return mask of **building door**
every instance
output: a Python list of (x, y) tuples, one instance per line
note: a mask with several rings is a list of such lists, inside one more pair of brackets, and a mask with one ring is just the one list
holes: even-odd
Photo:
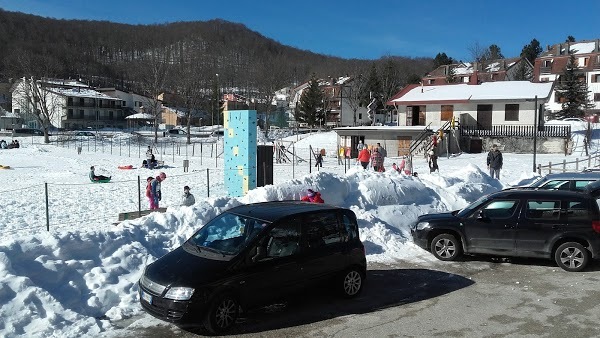
[(399, 136), (397, 137), (398, 143), (398, 155), (396, 156), (407, 156), (409, 155), (409, 151), (412, 139), (410, 136)]
[(477, 105), (477, 125), (478, 129), (489, 130), (493, 129), (492, 128), (492, 105)]

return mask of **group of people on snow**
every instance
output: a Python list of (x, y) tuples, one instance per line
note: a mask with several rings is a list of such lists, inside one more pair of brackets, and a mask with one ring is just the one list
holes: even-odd
[(8, 143), (4, 140), (0, 140), (0, 149), (5, 149), (20, 148), (20, 144), (19, 144), (18, 140), (13, 140), (10, 144)]
[(361, 142), (356, 146), (359, 151), (357, 160), (363, 168), (363, 169), (367, 169), (370, 163), (374, 171), (381, 172), (385, 171), (384, 165), (385, 157), (387, 157), (387, 153), (386, 149), (382, 147), (380, 143), (379, 143), (370, 151), (363, 141), (359, 141)]

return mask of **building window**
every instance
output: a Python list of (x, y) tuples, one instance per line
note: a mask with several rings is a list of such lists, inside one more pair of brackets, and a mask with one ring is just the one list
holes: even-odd
[(441, 105), (441, 121), (449, 121), (452, 119), (453, 113), (453, 105)]
[(589, 64), (588, 63), (589, 58), (587, 57), (582, 57), (578, 59), (578, 66), (581, 67), (585, 67)]
[(73, 109), (68, 109), (68, 118), (73, 118)]
[(84, 118), (84, 110), (79, 110), (79, 118), (82, 119)]
[(551, 67), (552, 63), (552, 60), (544, 60), (543, 63), (543, 67)]
[(84, 106), (85, 103), (85, 99), (84, 98), (80, 98), (79, 100), (79, 104), (80, 106)]
[(20, 109), (15, 109), (13, 110), (14, 114), (20, 114)]
[(469, 77), (465, 77), (467, 76), (461, 78), (461, 82), (466, 83), (470, 82), (469, 81)]
[(544, 77), (540, 79), (540, 82), (549, 82), (549, 78), (545, 77)]
[(362, 118), (362, 113), (359, 113), (358, 115), (358, 119), (361, 120), (362, 120), (363, 116)]
[(114, 115), (113, 111), (109, 111), (109, 119), (112, 119), (110, 120), (114, 119)]
[(433, 85), (435, 81), (434, 79), (429, 79), (428, 82), (429, 85)]
[(600, 93), (594, 93), (594, 101), (600, 101)]
[(505, 121), (519, 121), (519, 104), (506, 104), (505, 107)]
[(126, 101), (122, 101), (122, 107), (126, 107), (127, 105)]
[(598, 83), (596, 82), (600, 82), (600, 74), (593, 74), (592, 77), (592, 81), (590, 82)]

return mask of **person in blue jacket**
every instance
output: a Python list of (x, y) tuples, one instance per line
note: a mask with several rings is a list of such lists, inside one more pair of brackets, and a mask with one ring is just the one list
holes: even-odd
[(153, 203), (151, 203), (151, 209), (158, 209), (159, 207), (159, 202), (161, 199), (161, 182), (165, 180), (167, 175), (163, 172), (161, 172), (151, 183), (151, 189), (150, 193), (151, 197)]

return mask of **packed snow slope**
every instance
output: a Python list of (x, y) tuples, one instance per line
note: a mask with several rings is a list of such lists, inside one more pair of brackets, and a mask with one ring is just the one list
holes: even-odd
[[(196, 204), (190, 207), (178, 207), (179, 189), (194, 176), (177, 176), (178, 167), (166, 168), (167, 179), (164, 183), (166, 213), (155, 213), (115, 225), (101, 215), (108, 213), (115, 220), (115, 210), (127, 203), (135, 211), (137, 200), (137, 181), (127, 181), (132, 178), (148, 175), (148, 171), (121, 173), (112, 178), (128, 182), (105, 185), (86, 183), (88, 165), (102, 161), (111, 167), (123, 162), (123, 158), (101, 154), (88, 154), (83, 158), (71, 149), (25, 143), (25, 148), (0, 151), (0, 162), (10, 162), (15, 168), (0, 174), (5, 176), (4, 182), (18, 190), (9, 194), (3, 189), (2, 198), (11, 202), (3, 204), (0, 221), (13, 226), (0, 240), (0, 337), (51, 337), (118, 336), (119, 331), (114, 322), (143, 313), (138, 303), (137, 283), (146, 265), (182, 244), (188, 237), (222, 211), (241, 204), (280, 200), (298, 200), (308, 188), (319, 190), (327, 203), (353, 210), (358, 218), (361, 238), (365, 244), (368, 262), (394, 262), (401, 260), (427, 265), (433, 258), (411, 242), (409, 226), (421, 214), (459, 209), (483, 195), (500, 189), (513, 183), (532, 180), (530, 156), (504, 154), (508, 169), (503, 171), (501, 181), (491, 179), (485, 171), (485, 154), (469, 154), (439, 159), (441, 173), (428, 173), (423, 160), (415, 164), (420, 176), (414, 177), (392, 172), (378, 173), (353, 165), (344, 172), (335, 159), (326, 158), (322, 171), (295, 176), (290, 174), (290, 167), (276, 167), (276, 184), (253, 189), (244, 197), (234, 198), (223, 195), (207, 198), (196, 188)], [(76, 190), (69, 188), (62, 198), (54, 201), (64, 207), (60, 210), (55, 207), (53, 212), (70, 224), (47, 231), (38, 229), (43, 222), (43, 190), (31, 189), (27, 186), (42, 186), (49, 178), (69, 184), (79, 184)], [(298, 148), (311, 144), (335, 153), (335, 133), (324, 133), (297, 142)], [(88, 224), (75, 222), (83, 207), (87, 213), (97, 211), (99, 216)], [(114, 199), (129, 188), (136, 191), (127, 199)], [(557, 155), (547, 155), (545, 159), (563, 159)], [(395, 158), (385, 160), (388, 167)], [(59, 183), (56, 189), (64, 188)]]

